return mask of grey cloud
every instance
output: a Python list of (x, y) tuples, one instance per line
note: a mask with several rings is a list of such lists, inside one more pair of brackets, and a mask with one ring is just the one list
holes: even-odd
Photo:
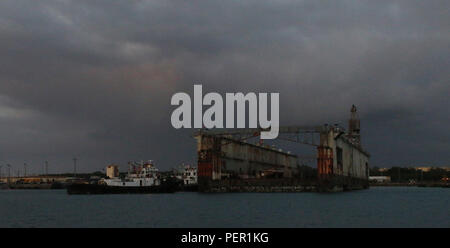
[(433, 163), (448, 164), (449, 135), (446, 129), (449, 124), (449, 110), (446, 98), (449, 93), (450, 22), (448, 1), (209, 1), (36, 1), (14, 1), (0, 2), (0, 92), (1, 160), (19, 165), (25, 160), (39, 168), (43, 160), (51, 160), (55, 170), (71, 170), (71, 157), (80, 157), (80, 168), (86, 171), (99, 170), (108, 162), (124, 163), (131, 159), (153, 159), (164, 169), (195, 160), (195, 143), (191, 136), (193, 130), (174, 130), (170, 125), (170, 98), (173, 93), (181, 91), (192, 93), (194, 83), (203, 83), (205, 91), (230, 92), (281, 92), (281, 124), (317, 124), (338, 122), (345, 125), (351, 103), (359, 106), (363, 125), (363, 142), (372, 154), (372, 164), (380, 166)]

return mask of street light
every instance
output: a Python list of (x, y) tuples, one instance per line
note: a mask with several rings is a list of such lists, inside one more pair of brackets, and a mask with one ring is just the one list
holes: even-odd
[(74, 165), (74, 177), (76, 177), (76, 170), (77, 160), (79, 160), (75, 157), (74, 159), (73, 157)]
[(10, 179), (11, 175), (10, 176), (11, 169), (11, 165), (9, 164), (7, 164), (8, 170), (8, 184), (10, 183), (11, 177)]

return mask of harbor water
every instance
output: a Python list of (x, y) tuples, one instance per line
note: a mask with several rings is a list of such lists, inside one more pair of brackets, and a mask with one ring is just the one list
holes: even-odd
[(0, 227), (450, 227), (450, 188), (387, 187), (373, 187), (369, 189), (349, 192), (320, 194), (316, 193), (239, 193), (205, 194), (189, 192), (182, 192), (171, 194), (80, 195), (68, 195), (65, 190), (0, 190)]

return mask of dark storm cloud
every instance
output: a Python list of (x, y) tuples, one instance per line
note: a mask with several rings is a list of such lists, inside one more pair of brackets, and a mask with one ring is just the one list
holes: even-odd
[(381, 166), (416, 164), (450, 164), (447, 153), (450, 148), (448, 127), (450, 123), (447, 99), (449, 92), (450, 22), (448, 1), (151, 1), (15, 1), (0, 2), (0, 160), (18, 165), (28, 162), (38, 173), (44, 160), (49, 160), (55, 171), (70, 170), (72, 156), (79, 156), (81, 171), (98, 170), (111, 161), (122, 164), (131, 159), (153, 159), (164, 169), (195, 160), (195, 143), (189, 130), (174, 130), (170, 125), (170, 97), (175, 92), (192, 90), (194, 83), (203, 83), (204, 91), (231, 92), (281, 92), (281, 124), (307, 124), (340, 123), (345, 125), (351, 103), (360, 107), (364, 145), (372, 154), (372, 163)]

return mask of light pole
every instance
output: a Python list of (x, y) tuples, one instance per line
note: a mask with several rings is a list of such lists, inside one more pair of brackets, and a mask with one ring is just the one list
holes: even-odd
[(45, 161), (45, 174), (48, 175), (48, 161)]
[(9, 164), (7, 164), (8, 170), (8, 180), (7, 180), (9, 185), (11, 179), (10, 177), (12, 176), (10, 175), (11, 169), (11, 165)]
[(73, 158), (74, 164), (74, 177), (76, 177), (76, 168), (77, 158), (75, 158), (77, 157)]
[(24, 172), (23, 176), (26, 177), (26, 169), (27, 165), (28, 164), (24, 163)]

